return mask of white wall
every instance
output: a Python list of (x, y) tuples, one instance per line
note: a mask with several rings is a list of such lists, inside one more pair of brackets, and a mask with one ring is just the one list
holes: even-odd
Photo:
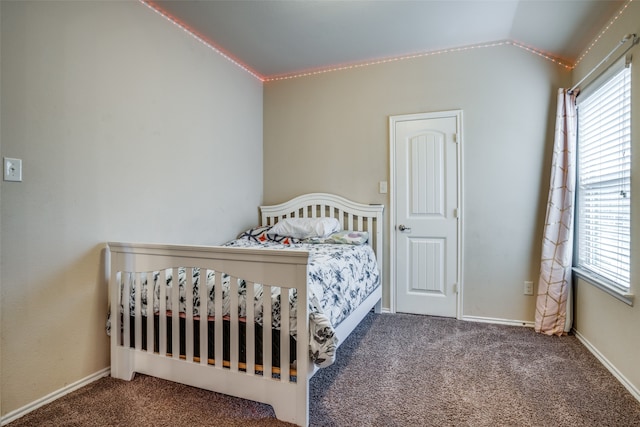
[[(378, 193), (378, 181), (389, 181), (389, 145), (388, 116), (393, 115), (463, 109), (464, 260), (463, 264), (464, 316), (533, 322), (536, 298), (523, 295), (523, 281), (537, 281), (553, 136), (556, 90), (570, 79), (570, 73), (552, 62), (516, 47), (505, 45), (430, 56), (264, 84), (265, 203), (280, 202), (300, 193), (311, 191), (333, 192), (362, 202), (383, 203), (389, 208), (388, 195)], [(389, 277), (385, 279), (384, 306), (389, 306)]]
[[(631, 256), (631, 291), (636, 297), (634, 306), (629, 306), (596, 288), (584, 280), (578, 279), (575, 288), (575, 321), (574, 326), (578, 334), (640, 400), (640, 332), (640, 282), (638, 278), (640, 262), (640, 201), (639, 197), (640, 178), (640, 49), (637, 45), (631, 52), (635, 56), (632, 68), (631, 130), (632, 134), (632, 162), (631, 237), (632, 241)], [(630, 33), (640, 34), (640, 2), (630, 2), (627, 8), (593, 47), (574, 71), (573, 80), (577, 82), (616, 46), (623, 36)]]
[(1, 396), (3, 416), (110, 365), (108, 342), (104, 329), (107, 307), (107, 293), (102, 264), (103, 243), (110, 240), (206, 244), (218, 244), (258, 221), (257, 207), (262, 200), (262, 83), (180, 30), (139, 2), (1, 2), (1, 122), (2, 156), (23, 158), (23, 183), (2, 183), (1, 230)]

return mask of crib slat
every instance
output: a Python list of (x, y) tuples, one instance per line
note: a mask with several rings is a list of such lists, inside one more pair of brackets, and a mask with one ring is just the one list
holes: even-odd
[(194, 324), (193, 321), (193, 282), (194, 268), (187, 268), (185, 274), (186, 274), (185, 283), (185, 301), (186, 305), (185, 310), (185, 356), (188, 363), (193, 361), (194, 348), (193, 333)]
[(358, 216), (358, 226), (357, 230), (361, 231), (362, 229), (363, 231), (363, 220), (362, 216)]
[[(123, 321), (122, 330), (122, 345), (125, 347), (130, 347), (130, 290), (133, 273), (123, 273), (123, 287), (122, 296), (123, 314), (122, 323)], [(117, 320), (115, 323), (118, 324)]]
[(238, 291), (239, 293), (238, 284), (238, 278), (230, 276), (229, 290), (230, 304), (229, 312), (230, 316), (230, 353), (229, 351), (230, 359), (230, 367), (231, 371), (238, 372), (239, 352), (239, 336), (238, 313)]
[(166, 294), (166, 270), (160, 270), (158, 281), (159, 291), (159, 354), (166, 357), (167, 351), (167, 327), (166, 320), (167, 322), (166, 309), (167, 306), (166, 301), (167, 296)]
[(264, 378), (272, 379), (272, 313), (271, 286), (263, 285), (263, 372)]
[(246, 374), (252, 376), (255, 374), (255, 318), (254, 314), (255, 284), (252, 282), (246, 282), (247, 289), (246, 296)]
[(172, 284), (171, 288), (172, 300), (172, 355), (173, 359), (179, 359), (180, 353), (180, 320), (179, 289), (179, 283), (180, 281), (178, 268), (173, 268), (172, 277)]
[(208, 288), (207, 284), (208, 280), (208, 269), (200, 269), (199, 290), (199, 301), (200, 305), (199, 310), (200, 326), (199, 331), (200, 347), (200, 352), (199, 356), (201, 365), (208, 365)]
[(152, 353), (155, 351), (154, 344), (154, 272), (148, 272), (147, 275), (147, 306), (146, 310), (147, 320), (147, 352)]
[(214, 345), (215, 349), (214, 355), (215, 365), (218, 368), (223, 368), (223, 321), (224, 321), (222, 288), (223, 286), (223, 273), (216, 270), (214, 283), (215, 317)]
[(280, 368), (281, 370), (280, 381), (289, 381), (290, 357), (289, 350), (290, 340), (289, 342), (290, 324), (289, 314), (290, 310), (289, 301), (289, 297), (290, 289), (288, 288), (280, 287), (280, 294), (281, 323), (280, 338)]
[(142, 346), (142, 314), (141, 309), (142, 277), (142, 273), (139, 272), (134, 274), (134, 287), (135, 291), (134, 306), (134, 328), (135, 350), (141, 350)]
[(349, 213), (347, 215), (347, 230), (353, 230), (353, 215)]

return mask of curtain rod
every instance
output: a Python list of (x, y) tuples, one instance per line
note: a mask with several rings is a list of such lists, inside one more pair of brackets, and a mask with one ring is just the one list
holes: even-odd
[(621, 56), (625, 54), (629, 50), (640, 41), (636, 34), (626, 34), (614, 49), (608, 54), (594, 67), (577, 83), (569, 89), (569, 93), (571, 93), (590, 76), (594, 72), (603, 64), (624, 44), (631, 39), (632, 41), (631, 45), (623, 52)]

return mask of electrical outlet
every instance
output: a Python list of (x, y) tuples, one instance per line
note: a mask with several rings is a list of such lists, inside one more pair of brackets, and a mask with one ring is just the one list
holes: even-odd
[(22, 159), (9, 158), (5, 157), (4, 159), (4, 180), (9, 181), (22, 182)]
[(527, 295), (533, 295), (533, 282), (531, 281), (525, 281), (524, 284), (524, 294)]

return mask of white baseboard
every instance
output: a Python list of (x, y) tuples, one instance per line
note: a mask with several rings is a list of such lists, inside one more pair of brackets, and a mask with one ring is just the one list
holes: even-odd
[(633, 396), (636, 400), (640, 401), (640, 390), (633, 385), (606, 357), (581, 334), (573, 328), (572, 331), (580, 342), (600, 361), (603, 365)]
[(110, 374), (110, 368), (105, 368), (80, 380), (66, 386), (35, 401), (9, 413), (8, 413), (0, 419), (0, 425), (3, 426), (39, 408), (76, 390)]
[[(483, 323), (497, 324), (513, 326), (529, 327), (533, 328), (535, 326), (535, 322), (531, 321), (516, 320), (510, 319), (495, 318), (475, 316), (467, 316), (464, 315), (458, 318), (458, 320)], [(381, 309), (381, 313), (395, 313), (389, 308), (383, 308)]]
[(460, 320), (475, 322), (497, 324), (513, 326), (529, 327), (533, 328), (536, 323), (532, 321), (516, 320), (508, 319), (494, 318), (474, 316), (461, 316)]
[[(495, 318), (475, 316), (469, 316), (463, 315), (457, 318), (459, 320), (474, 322), (484, 323), (499, 324), (513, 326), (534, 327), (535, 322), (531, 321), (516, 320), (510, 319)], [(381, 313), (395, 313), (389, 308), (382, 307)]]

